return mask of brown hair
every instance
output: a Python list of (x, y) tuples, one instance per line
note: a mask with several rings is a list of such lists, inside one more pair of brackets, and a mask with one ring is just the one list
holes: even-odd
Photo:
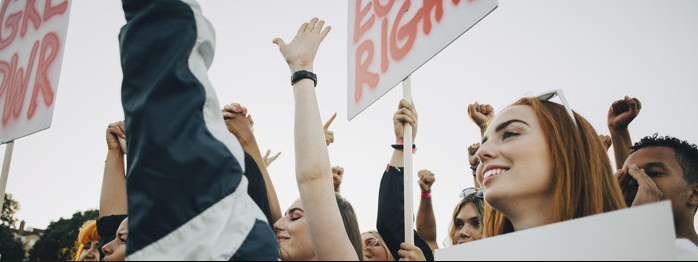
[[(554, 222), (559, 222), (621, 209), (626, 207), (619, 185), (613, 174), (612, 166), (604, 148), (596, 132), (589, 122), (581, 116), (575, 113), (576, 123), (574, 123), (564, 107), (559, 104), (534, 98), (523, 98), (511, 106), (524, 105), (529, 106), (534, 110), (546, 137), (552, 158), (552, 167), (554, 178), (553, 208), (551, 216)], [(500, 212), (486, 204), (483, 227), (483, 237), (491, 237), (515, 231), (511, 222)]]
[(455, 221), (458, 214), (463, 207), (468, 204), (472, 204), (475, 208), (478, 214), (478, 218), (480, 221), (480, 230), (482, 233), (483, 223), (484, 203), (483, 199), (477, 196), (477, 193), (473, 193), (464, 197), (458, 204), (454, 210), (449, 228), (449, 237), (451, 240), (451, 244), (455, 245), (457, 239), (453, 237), (456, 232)]
[(363, 261), (363, 248), (361, 236), (356, 215), (352, 206), (349, 202), (336, 192), (336, 200), (338, 205), (345, 229), (350, 240), (358, 256), (359, 261)]

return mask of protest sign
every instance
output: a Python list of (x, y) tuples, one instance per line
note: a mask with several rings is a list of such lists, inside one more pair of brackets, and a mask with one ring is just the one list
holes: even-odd
[(424, 0), (420, 1), (404, 0), (349, 0), (348, 46), (348, 118), (352, 119), (419, 68), (497, 7), (498, 0)]
[(490, 260), (526, 260), (530, 261), (547, 260), (621, 260), (625, 261), (634, 260), (676, 260), (675, 233), (671, 205), (669, 201), (647, 205), (576, 219), (467, 243), (444, 249), (436, 250), (435, 258), (439, 261), (458, 261), (467, 260), (471, 261)]
[(0, 144), (49, 128), (52, 120), (53, 110), (60, 73), (69, 17), (71, 0), (22, 0), (18, 1), (4, 0), (0, 13), (0, 75), (2, 79), (0, 86)]

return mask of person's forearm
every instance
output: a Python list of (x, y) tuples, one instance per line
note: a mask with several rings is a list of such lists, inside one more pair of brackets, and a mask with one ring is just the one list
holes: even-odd
[(269, 174), (255, 138), (253, 138), (246, 141), (240, 141), (242, 145), (244, 151), (250, 155), (256, 163), (263, 176), (263, 179), (265, 183), (265, 187), (267, 192), (267, 196), (272, 217), (274, 221), (270, 221), (272, 224), (277, 221), (283, 217), (277, 195)]
[(110, 215), (120, 215), (128, 213), (127, 196), (125, 170), (125, 162), (124, 155), (120, 151), (110, 150), (108, 153), (105, 163), (100, 200), (99, 217), (109, 216)]
[(612, 139), (612, 144), (613, 144), (615, 160), (617, 169), (622, 169), (626, 159), (630, 156), (630, 148), (632, 145), (632, 141), (629, 132), (627, 128), (621, 129), (617, 129), (609, 128)]
[(359, 260), (344, 228), (339, 209), (336, 203), (330, 162), (313, 82), (307, 78), (294, 84), (295, 116), (294, 138), (295, 145), (296, 176), (302, 203), (304, 207), (313, 248), (319, 260)]
[(432, 201), (431, 197), (426, 198), (422, 196), (420, 203), (416, 219), (416, 230), (419, 235), (422, 239), (428, 243), (432, 250), (438, 249), (437, 242), (436, 225), (434, 212), (433, 210)]

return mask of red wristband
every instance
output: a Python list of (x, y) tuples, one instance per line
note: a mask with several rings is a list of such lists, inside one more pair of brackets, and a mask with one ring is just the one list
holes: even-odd
[(428, 193), (421, 193), (422, 198), (429, 198), (431, 197), (431, 193), (430, 192)]

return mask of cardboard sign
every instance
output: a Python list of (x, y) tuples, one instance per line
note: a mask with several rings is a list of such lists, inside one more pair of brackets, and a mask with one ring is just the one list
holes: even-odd
[(377, 100), (424, 64), (497, 7), (498, 0), (349, 0), (348, 42), (348, 116), (350, 120)]
[(2, 80), (0, 87), (0, 142), (4, 143), (49, 128), (52, 120), (53, 110), (59, 78), (69, 18), (71, 0), (3, 0), (0, 14), (0, 76)]
[(443, 249), (436, 250), (435, 258), (439, 261), (448, 261), (511, 260), (620, 260), (676, 260), (676, 239), (670, 201), (664, 202), (641, 206), (572, 220), (476, 241)]

